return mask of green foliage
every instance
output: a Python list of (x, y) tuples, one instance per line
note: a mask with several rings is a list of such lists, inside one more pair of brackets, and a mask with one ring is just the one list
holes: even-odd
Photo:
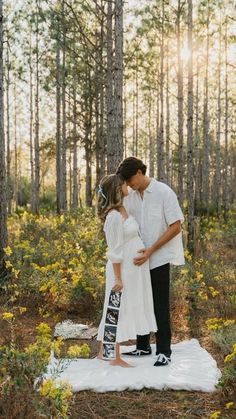
[(7, 322), (10, 330), (9, 339), (5, 338), (6, 344), (0, 348), (0, 416), (6, 418), (22, 418), (29, 419), (41, 416), (46, 417), (65, 419), (68, 417), (68, 403), (72, 396), (72, 393), (67, 383), (60, 383), (56, 385), (52, 379), (42, 381), (42, 374), (46, 372), (46, 368), (50, 357), (50, 352), (54, 349), (55, 345), (51, 339), (51, 330), (46, 323), (42, 323), (36, 327), (37, 333), (35, 342), (20, 350), (16, 343), (14, 328), (14, 315), (11, 313), (3, 313), (3, 321)]
[(101, 294), (103, 290), (104, 278), (105, 250), (104, 241), (100, 231), (100, 224), (90, 208), (67, 216), (48, 216), (44, 215), (36, 216), (25, 212), (17, 217), (12, 217), (9, 221), (9, 247), (7, 264), (12, 274), (11, 280), (5, 289), (11, 296), (11, 301), (29, 298), (35, 304), (45, 304), (56, 309), (70, 310), (76, 313), (83, 312), (87, 315), (93, 313), (101, 305)]
[[(187, 298), (189, 303), (190, 313), (194, 316), (198, 315), (198, 325), (206, 335), (210, 335), (212, 340), (219, 351), (225, 358), (225, 364), (220, 385), (228, 400), (232, 400), (236, 377), (236, 344), (235, 340), (236, 330), (235, 314), (236, 312), (236, 284), (234, 260), (235, 238), (236, 221), (232, 213), (229, 212), (228, 221), (224, 221), (223, 217), (202, 217), (200, 224), (200, 235), (199, 239), (201, 247), (201, 253), (204, 257), (193, 257), (187, 252), (185, 253), (186, 259), (186, 267), (179, 269), (176, 279), (177, 285), (181, 279), (187, 293)], [(197, 321), (194, 317), (191, 322)]]
[(224, 359), (226, 366), (223, 371), (223, 373), (219, 384), (222, 388), (223, 386), (223, 390), (225, 393), (230, 398), (235, 396), (234, 392), (236, 380), (236, 349), (235, 332), (235, 328), (234, 330), (234, 344), (232, 344), (232, 347), (230, 352)]

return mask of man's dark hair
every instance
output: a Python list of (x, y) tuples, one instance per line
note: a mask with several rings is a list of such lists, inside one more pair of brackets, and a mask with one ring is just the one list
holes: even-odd
[(120, 176), (123, 180), (127, 180), (129, 179), (136, 174), (138, 170), (141, 170), (143, 175), (147, 174), (146, 173), (147, 166), (139, 159), (135, 157), (129, 157), (125, 159), (124, 159), (118, 167), (116, 174)]

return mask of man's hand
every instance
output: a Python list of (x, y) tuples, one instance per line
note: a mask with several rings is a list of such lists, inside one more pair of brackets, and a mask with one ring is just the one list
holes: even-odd
[(148, 248), (144, 248), (139, 250), (138, 253), (141, 253), (141, 255), (133, 259), (134, 265), (139, 266), (140, 266), (147, 261), (152, 254), (153, 252), (151, 248), (150, 247)]

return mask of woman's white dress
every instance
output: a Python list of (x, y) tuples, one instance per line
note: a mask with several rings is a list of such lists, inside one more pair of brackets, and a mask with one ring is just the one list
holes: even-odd
[(130, 216), (125, 220), (118, 211), (112, 209), (107, 216), (104, 225), (104, 230), (108, 247), (107, 257), (108, 261), (106, 267), (106, 286), (105, 299), (102, 319), (99, 326), (97, 340), (103, 340), (104, 327), (109, 295), (114, 283), (115, 278), (112, 263), (121, 263), (121, 277), (123, 284), (120, 311), (117, 329), (116, 342), (122, 342), (131, 339), (136, 339), (136, 335), (144, 335), (157, 330), (153, 306), (153, 300), (149, 267), (148, 261), (140, 266), (135, 266), (133, 262), (134, 257), (138, 256), (137, 251), (145, 247), (139, 235), (139, 227), (134, 217)]

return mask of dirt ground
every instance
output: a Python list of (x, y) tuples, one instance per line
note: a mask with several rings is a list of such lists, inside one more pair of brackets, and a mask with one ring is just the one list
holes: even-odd
[[(225, 404), (229, 401), (221, 389), (213, 393), (208, 393), (164, 390), (162, 391), (144, 389), (141, 391), (130, 391), (102, 393), (97, 393), (89, 391), (83, 391), (75, 394), (70, 407), (70, 419), (94, 419), (107, 418), (126, 419), (130, 418), (135, 419), (176, 419), (174, 418), (189, 419), (200, 418), (205, 419), (209, 418), (211, 413), (217, 410), (221, 410), (224, 415), (219, 417), (222, 419), (236, 419), (236, 409), (226, 409)], [(35, 335), (35, 328), (41, 321), (45, 321), (53, 328), (57, 321), (65, 320), (59, 315), (53, 316), (46, 319), (35, 315), (29, 311), (16, 320), (17, 332), (19, 342), (22, 347), (34, 341)], [(198, 338), (203, 347), (209, 351), (216, 360), (219, 368), (223, 368), (224, 363), (223, 358), (216, 350), (209, 339), (201, 334), (196, 326), (190, 330), (183, 321), (182, 323), (183, 327), (173, 336), (173, 343), (193, 337)], [(96, 340), (86, 341), (78, 340), (69, 340), (67, 344), (79, 344), (84, 342), (89, 343), (90, 349), (90, 358), (94, 357), (97, 353), (98, 349), (98, 344)], [(3, 343), (4, 329), (4, 323), (2, 323), (0, 343)], [(86, 322), (87, 319), (69, 318), (80, 323)]]

